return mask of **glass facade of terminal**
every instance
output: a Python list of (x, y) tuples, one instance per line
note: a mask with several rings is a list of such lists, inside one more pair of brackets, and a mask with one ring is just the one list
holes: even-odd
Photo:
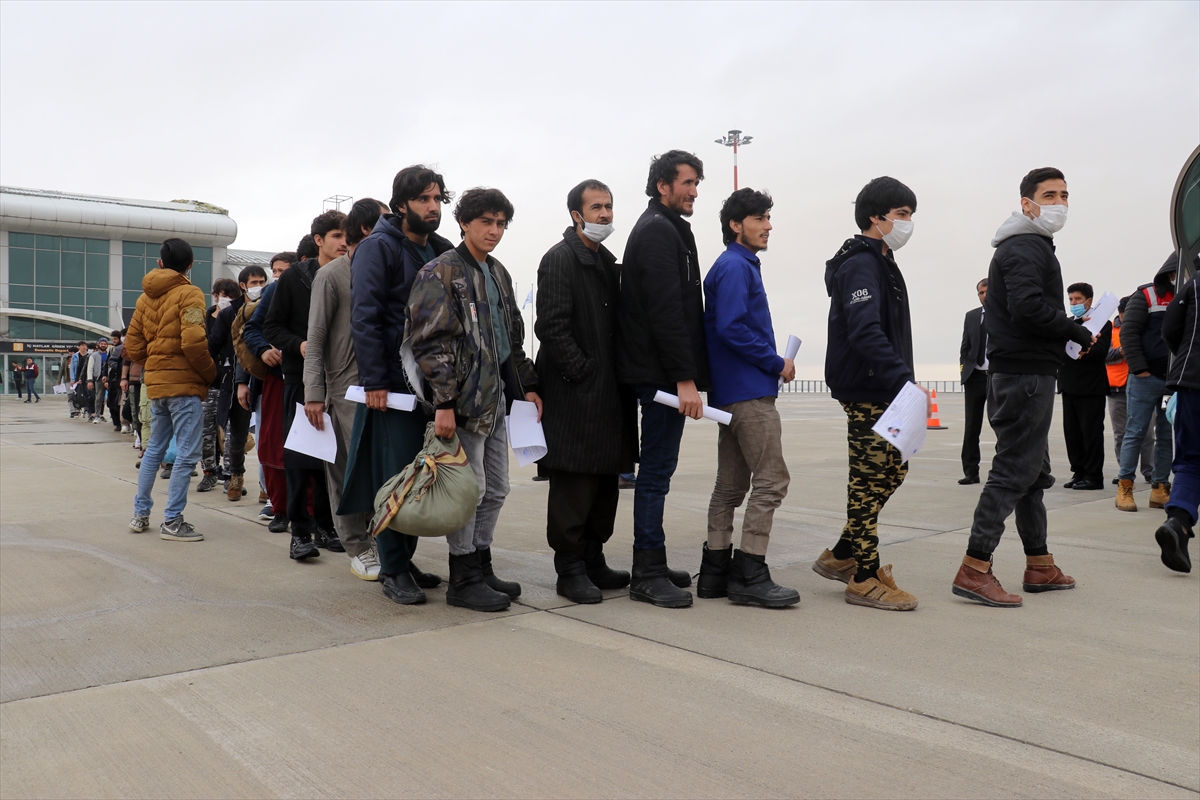
[[(161, 243), (129, 242), (122, 242), (122, 304), (126, 323), (131, 318), (138, 298), (142, 291), (142, 281), (145, 275), (157, 266)], [(211, 293), (213, 252), (211, 247), (193, 247), (194, 264), (190, 275), (192, 283), (201, 288), (207, 299)]]
[[(109, 320), (109, 242), (104, 240), (29, 234), (9, 232), (9, 299), (12, 307), (52, 312), (107, 325)], [(80, 331), (63, 331), (59, 324), (14, 319), (9, 334), (15, 338), (61, 339), (76, 336)], [(37, 330), (22, 331), (23, 327)]]

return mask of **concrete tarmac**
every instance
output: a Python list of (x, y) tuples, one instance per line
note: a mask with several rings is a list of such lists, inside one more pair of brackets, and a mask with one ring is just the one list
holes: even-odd
[[(287, 558), (288, 537), (258, 522), (256, 461), (247, 459), (249, 497), (233, 504), (219, 491), (190, 494), (186, 516), (207, 538), (196, 545), (162, 541), (156, 534), (167, 487), (157, 485), (151, 533), (127, 532), (137, 474), (130, 436), (68, 418), (62, 397), (29, 406), (0, 397), (0, 797), (51, 797), (1199, 797), (1200, 793), (1200, 578), (1163, 568), (1153, 536), (1163, 512), (1148, 509), (1148, 485), (1138, 481), (1139, 514), (1115, 511), (1115, 486), (1092, 492), (1047, 490), (1051, 552), (1079, 586), (1073, 591), (1026, 595), (1021, 610), (988, 609), (950, 594), (980, 486), (957, 486), (963, 420), (961, 394), (939, 397), (945, 431), (935, 431), (882, 516), (883, 559), (921, 603), (914, 613), (890, 613), (847, 605), (840, 585), (812, 573), (811, 563), (839, 534), (845, 517), (845, 415), (827, 395), (790, 395), (780, 399), (792, 484), (776, 521), (768, 558), (774, 579), (801, 591), (800, 606), (774, 612), (703, 599), (687, 610), (659, 610), (611, 591), (600, 605), (577, 606), (557, 596), (544, 528), (546, 486), (513, 462), (512, 492), (500, 519), (494, 552), (497, 574), (521, 582), (525, 592), (510, 612), (486, 615), (448, 607), (440, 587), (423, 607), (398, 607), (351, 573), (346, 555), (327, 553), (304, 565)], [(690, 421), (666, 511), (670, 564), (697, 572), (715, 466), (716, 424)], [(1000, 581), (1019, 593), (1024, 557), (1012, 523), (994, 560)], [(623, 492), (609, 563), (630, 568), (632, 492)], [(415, 561), (424, 569), (447, 575), (445, 542), (422, 540)], [(1060, 485), (1068, 470), (1057, 419), (1050, 450)], [(994, 438), (984, 425), (985, 472)], [(1109, 449), (1106, 479), (1116, 475)]]

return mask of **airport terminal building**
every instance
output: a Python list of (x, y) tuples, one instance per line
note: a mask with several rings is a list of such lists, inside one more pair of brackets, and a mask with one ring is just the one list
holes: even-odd
[(208, 294), (214, 278), (235, 276), (246, 264), (268, 264), (269, 253), (227, 249), (236, 240), (237, 226), (226, 210), (203, 202), (180, 200), (165, 202), (85, 195), (66, 192), (0, 186), (0, 354), (4, 359), (4, 393), (13, 393), (11, 362), (33, 355), (41, 370), (38, 392), (49, 392), (65, 373), (63, 356), (73, 351), (79, 339), (93, 341), (127, 325), (133, 313), (145, 273), (156, 267), (160, 243), (169, 237), (183, 238), (193, 246), (195, 261), (191, 280)]

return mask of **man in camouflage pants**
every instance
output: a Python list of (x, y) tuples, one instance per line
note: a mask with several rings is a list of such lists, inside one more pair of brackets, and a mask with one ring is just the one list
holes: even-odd
[(900, 452), (871, 429), (898, 392), (914, 378), (910, 309), (905, 282), (893, 254), (910, 238), (916, 196), (907, 186), (888, 176), (871, 181), (859, 194), (855, 204), (855, 220), (862, 233), (845, 242), (834, 258), (827, 262), (826, 284), (831, 300), (825, 373), (833, 397), (841, 402), (848, 419), (849, 476), (847, 494), (847, 523), (833, 551), (825, 550), (812, 567), (819, 575), (846, 583), (845, 602), (873, 608), (902, 611), (916, 609), (918, 599), (897, 587), (890, 566), (880, 566), (877, 526), (880, 511), (908, 473)]

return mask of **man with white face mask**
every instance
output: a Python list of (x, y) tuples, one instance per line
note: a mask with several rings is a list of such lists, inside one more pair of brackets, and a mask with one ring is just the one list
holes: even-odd
[(630, 573), (608, 569), (602, 547), (613, 533), (619, 493), (618, 474), (632, 470), (637, 444), (633, 391), (618, 385), (615, 360), (616, 298), (618, 275), (615, 256), (601, 244), (613, 231), (613, 198), (608, 186), (596, 180), (585, 180), (568, 192), (567, 205), (573, 223), (541, 260), (538, 271), (536, 333), (541, 343), (536, 365), (544, 404), (543, 426), (549, 453), (539, 463), (539, 472), (549, 477), (547, 539), (554, 552), (558, 594), (578, 603), (600, 603), (602, 589), (620, 589), (630, 584)]
[(205, 317), (206, 333), (210, 346), (210, 352), (217, 367), (217, 375), (203, 404), (202, 467), (205, 473), (197, 488), (198, 492), (209, 492), (221, 480), (221, 455), (218, 451), (218, 428), (224, 427), (225, 415), (217, 413), (224, 383), (230, 375), (230, 370), (224, 367), (218, 353), (213, 353), (212, 344), (221, 313), (232, 307), (235, 298), (240, 302), (243, 292), (236, 282), (228, 278), (220, 278), (214, 282), (212, 290), (213, 304), (208, 310)]
[(855, 201), (855, 222), (862, 233), (846, 241), (826, 266), (825, 280), (830, 302), (825, 376), (833, 396), (846, 411), (849, 464), (846, 525), (834, 549), (824, 551), (812, 567), (820, 576), (846, 583), (845, 602), (878, 609), (904, 611), (916, 609), (918, 599), (897, 587), (889, 565), (880, 566), (877, 528), (879, 513), (908, 474), (901, 452), (874, 432), (872, 428), (900, 390), (915, 378), (909, 302), (906, 285), (893, 254), (911, 237), (917, 200), (911, 189), (892, 177), (872, 179), (860, 192)]
[(1022, 597), (1006, 592), (992, 572), (991, 557), (1003, 533), (1005, 520), (1016, 511), (1016, 526), (1027, 557), (1022, 587), (1028, 592), (1072, 589), (1076, 582), (1057, 567), (1047, 548), (1047, 522), (1042, 493), (1055, 482), (1050, 472), (1048, 434), (1053, 414), (1056, 378), (1067, 341), (1075, 341), (1087, 350), (1097, 339), (1063, 310), (1063, 280), (1052, 237), (1066, 222), (1068, 195), (1064, 174), (1048, 167), (1033, 170), (1020, 182), (1021, 209), (1002, 224), (992, 242), (996, 250), (990, 266), (985, 311), (990, 382), (988, 400), (989, 420), (997, 436), (996, 454), (976, 508), (966, 555), (952, 585), (953, 594), (994, 607), (1020, 607)]

